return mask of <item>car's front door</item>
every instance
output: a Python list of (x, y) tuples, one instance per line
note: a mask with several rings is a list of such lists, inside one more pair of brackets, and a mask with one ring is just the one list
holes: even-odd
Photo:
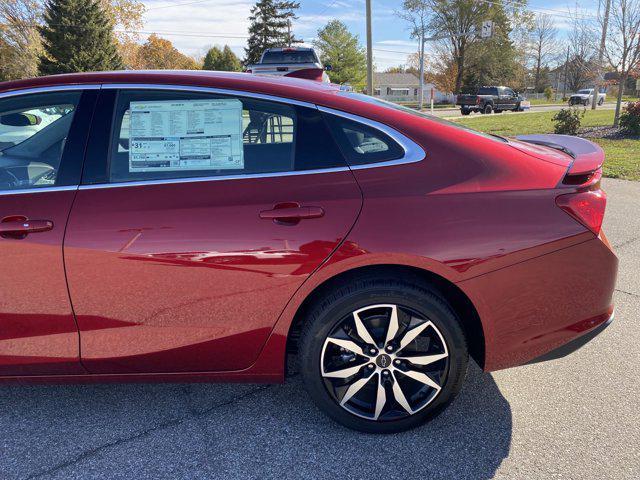
[(0, 263), (2, 267), (0, 278), (0, 375), (37, 375), (86, 373), (79, 362), (79, 339), (66, 285), (62, 251), (66, 222), (79, 183), (85, 144), (97, 91), (59, 90), (49, 92), (0, 94)]
[[(92, 373), (161, 372), (199, 372), (243, 369), (253, 364), (283, 308), (302, 283), (338, 246), (356, 220), (362, 200), (359, 188), (316, 108), (271, 99), (226, 95), (214, 92), (144, 89), (103, 90), (90, 142), (84, 178), (70, 216), (65, 244), (65, 261), (71, 297), (80, 329), (83, 365)], [(113, 119), (113, 129), (105, 124)]]

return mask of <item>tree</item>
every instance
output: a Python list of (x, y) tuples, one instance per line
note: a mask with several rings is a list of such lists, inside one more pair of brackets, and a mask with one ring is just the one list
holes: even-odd
[(430, 34), (435, 37), (441, 38), (442, 48), (446, 49), (455, 63), (456, 78), (454, 89), (454, 93), (460, 92), (466, 71), (467, 51), (469, 47), (476, 39), (476, 33), (478, 24), (482, 19), (486, 19), (489, 8), (492, 3), (473, 0), (427, 0), (432, 14), (428, 26)]
[(219, 47), (215, 46), (208, 50), (207, 54), (205, 55), (203, 68), (204, 70), (227, 71), (241, 71), (242, 67), (240, 59), (236, 56), (229, 46), (225, 45), (222, 51)]
[(139, 67), (136, 65), (137, 53), (139, 46), (140, 34), (137, 32), (142, 29), (144, 23), (143, 18), (146, 9), (143, 3), (138, 0), (100, 0), (103, 7), (111, 19), (113, 25), (119, 28), (119, 32), (114, 30), (114, 37), (117, 44), (118, 51), (126, 68), (134, 69)]
[(493, 34), (490, 38), (482, 39), (477, 39), (468, 45), (466, 61), (464, 67), (463, 82), (465, 91), (474, 91), (482, 85), (498, 85), (503, 84), (514, 85), (520, 80), (518, 74), (521, 70), (517, 61), (518, 53), (516, 48), (510, 37), (511, 31), (510, 16), (500, 2), (492, 2), (487, 8), (484, 17), (493, 21)]
[(592, 23), (586, 20), (579, 11), (572, 12), (571, 29), (569, 36), (566, 65), (566, 87), (571, 91), (575, 91), (585, 87), (595, 79), (597, 68), (596, 42), (597, 34), (594, 29)]
[(137, 52), (138, 57), (136, 61), (143, 69), (170, 69), (174, 70), (177, 69), (192, 70), (199, 69), (199, 66), (194, 59), (183, 54), (178, 51), (169, 40), (163, 39), (155, 34), (151, 34), (145, 43), (141, 46)]
[(1, 0), (0, 5), (0, 59), (0, 79), (9, 80), (36, 76), (38, 72), (38, 57), (42, 49), (39, 32), (35, 26), (41, 22), (42, 12), (40, 0)]
[(424, 94), (425, 50), (425, 44), (428, 32), (428, 25), (431, 9), (429, 0), (404, 0), (401, 12), (395, 14), (410, 24), (410, 37), (419, 41), (419, 75), (420, 84), (418, 105), (420, 110), (423, 108)]
[(297, 18), (294, 12), (300, 6), (299, 2), (278, 0), (259, 0), (251, 10), (249, 32), (250, 36), (247, 43), (245, 64), (249, 65), (258, 62), (264, 50), (270, 48), (285, 47), (302, 41), (294, 37), (291, 28), (291, 21)]
[(219, 47), (215, 46), (208, 50), (204, 58), (203, 65), (203, 70), (213, 70), (211, 71), (219, 70), (219, 66), (221, 62), (222, 58), (222, 51)]
[(532, 42), (534, 61), (534, 85), (537, 92), (542, 92), (547, 85), (548, 79), (542, 77), (543, 68), (549, 60), (550, 56), (556, 53), (556, 41), (557, 31), (553, 17), (546, 14), (539, 14), (536, 18), (532, 35)]
[(43, 43), (44, 51), (39, 58), (39, 72), (43, 75), (89, 71), (106, 70), (114, 70), (122, 68), (122, 60), (117, 50), (113, 35), (113, 24), (100, 3), (96, 0), (50, 0), (45, 4), (44, 25), (39, 28)]
[(352, 34), (344, 23), (338, 20), (332, 20), (317, 32), (317, 39), (313, 41), (313, 45), (319, 50), (322, 62), (326, 65), (331, 65), (332, 69), (330, 75), (332, 82), (339, 84), (351, 84), (356, 90), (364, 87), (366, 79), (366, 52), (360, 45), (358, 35)]
[(614, 121), (614, 126), (619, 126), (622, 98), (627, 81), (631, 72), (639, 66), (640, 60), (640, 0), (612, 0), (611, 4), (610, 21), (604, 50), (604, 54), (608, 62), (618, 73), (620, 77)]

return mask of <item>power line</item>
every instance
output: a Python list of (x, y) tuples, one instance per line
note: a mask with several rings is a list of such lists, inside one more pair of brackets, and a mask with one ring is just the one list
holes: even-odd
[(145, 9), (147, 11), (161, 9), (192, 5), (197, 4), (208, 2), (213, 0), (195, 0), (193, 1), (176, 4), (164, 5), (162, 5), (154, 7), (150, 7)]

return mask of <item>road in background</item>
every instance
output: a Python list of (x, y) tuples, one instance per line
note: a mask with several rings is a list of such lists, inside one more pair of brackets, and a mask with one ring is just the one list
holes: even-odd
[(412, 431), (395, 435), (368, 435), (350, 431), (332, 422), (317, 410), (304, 391), (299, 377), (292, 378), (284, 385), (115, 385), (81, 386), (0, 386), (0, 478), (7, 479), (271, 479), (328, 478), (347, 479), (432, 478), (482, 479), (640, 479), (640, 257), (640, 182), (603, 181), (610, 199), (604, 227), (621, 260), (616, 294), (616, 319), (610, 327), (582, 349), (564, 359), (487, 374), (472, 366), (463, 390), (453, 405), (431, 423)]
[[(568, 108), (569, 104), (555, 104), (553, 105), (534, 105), (529, 109), (522, 112), (505, 112), (497, 115), (506, 114), (524, 114), (538, 112), (557, 111), (563, 108)], [(434, 115), (446, 118), (456, 118), (461, 117), (460, 108), (434, 108)], [(606, 103), (597, 108), (600, 110), (614, 110), (616, 103)], [(480, 113), (471, 113), (470, 116), (484, 116)], [(430, 114), (430, 110), (426, 108), (425, 112)], [(496, 115), (495, 113), (491, 115)]]

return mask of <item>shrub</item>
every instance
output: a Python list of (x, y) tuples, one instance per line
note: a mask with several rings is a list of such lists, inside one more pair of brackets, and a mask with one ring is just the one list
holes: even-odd
[(632, 135), (640, 135), (640, 101), (635, 102), (629, 102), (625, 107), (624, 111), (621, 113), (619, 121), (620, 130), (625, 133)]
[(551, 101), (554, 94), (554, 91), (552, 87), (551, 86), (547, 86), (544, 90), (544, 95), (547, 101)]
[(554, 115), (552, 119), (555, 124), (554, 127), (554, 132), (557, 134), (576, 135), (581, 125), (581, 121), (585, 114), (585, 108), (572, 107), (574, 108), (563, 108)]

